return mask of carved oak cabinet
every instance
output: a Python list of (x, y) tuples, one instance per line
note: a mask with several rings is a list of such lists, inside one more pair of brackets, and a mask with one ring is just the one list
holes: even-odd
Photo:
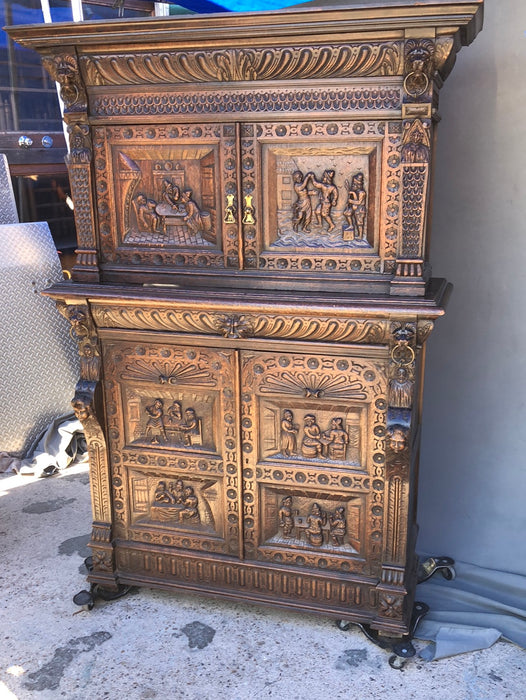
[(482, 2), (426, 0), (269, 12), (11, 28), (14, 39), (41, 52), (46, 67), (60, 86), (70, 138), (69, 168), (79, 243), (73, 283), (54, 286), (49, 292), (70, 322), (81, 353), (82, 372), (73, 403), (89, 441), (93, 517), (91, 581), (110, 588), (125, 583), (189, 590), (343, 617), (395, 636), (406, 634), (415, 591), (416, 488), (424, 345), (436, 319), (443, 314), (448, 284), (431, 278), (427, 257), (427, 227), (438, 92), (461, 46), (470, 43), (482, 24)]

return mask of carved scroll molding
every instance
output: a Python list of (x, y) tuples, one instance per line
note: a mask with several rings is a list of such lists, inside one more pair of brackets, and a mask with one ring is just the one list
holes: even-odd
[(320, 79), (361, 76), (386, 76), (400, 74), (402, 63), (402, 42), (356, 44), (254, 49), (232, 49), (170, 52), (162, 51), (143, 53), (83, 56), (81, 63), (88, 84), (98, 86), (132, 84), (230, 82), (264, 80)]
[(90, 482), (94, 523), (91, 546), (93, 550), (94, 572), (106, 575), (113, 570), (113, 552), (111, 542), (111, 499), (109, 461), (105, 435), (102, 426), (103, 422), (98, 394), (101, 365), (100, 349), (94, 324), (87, 304), (70, 305), (58, 300), (57, 305), (59, 311), (71, 324), (70, 334), (78, 344), (80, 359), (80, 379), (77, 384), (72, 406), (76, 416), (82, 423), (87, 441), (90, 466)]
[(93, 317), (99, 327), (173, 331), (188, 333), (203, 333), (207, 335), (220, 335), (231, 339), (254, 337), (293, 339), (306, 339), (314, 341), (329, 341), (379, 344), (387, 342), (389, 326), (387, 321), (379, 319), (349, 319), (345, 320), (325, 317), (318, 318), (265, 314), (244, 314), (183, 311), (160, 307), (154, 308), (134, 308), (130, 305), (122, 306), (95, 306), (93, 308)]

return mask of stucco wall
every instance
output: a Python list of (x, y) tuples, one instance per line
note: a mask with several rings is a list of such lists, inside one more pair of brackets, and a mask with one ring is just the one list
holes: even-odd
[(445, 277), (455, 285), (446, 317), (438, 322), (428, 344), (419, 498), (419, 551), (447, 555), (485, 567), (526, 574), (526, 464), (526, 3), (522, 0), (486, 0), (484, 29), (471, 46), (463, 49), (441, 94), (439, 135), (436, 165), (431, 254), (434, 276)]

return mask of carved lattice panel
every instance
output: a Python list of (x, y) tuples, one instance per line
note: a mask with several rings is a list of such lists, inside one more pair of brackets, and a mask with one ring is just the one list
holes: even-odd
[(133, 540), (186, 548), (237, 553), (239, 544), (237, 401), (235, 397), (236, 357), (233, 351), (179, 347), (163, 344), (112, 341), (104, 344), (104, 359), (107, 368), (106, 397), (109, 425), (116, 532)]
[(387, 382), (384, 363), (331, 356), (284, 353), (246, 352), (242, 354), (242, 393), (244, 533), (246, 557), (298, 566), (370, 574), (375, 573), (382, 553), (385, 468), (386, 400)]

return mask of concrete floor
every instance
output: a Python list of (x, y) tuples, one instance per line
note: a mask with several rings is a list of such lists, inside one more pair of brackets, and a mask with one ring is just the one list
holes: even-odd
[[(511, 644), (499, 642), (490, 649), (435, 662), (412, 660), (402, 671), (390, 669), (387, 654), (368, 641), (356, 628), (344, 633), (330, 619), (147, 589), (134, 590), (123, 599), (109, 603), (99, 602), (91, 612), (75, 607), (71, 596), (86, 586), (83, 560), (89, 553), (86, 546), (91, 528), (87, 466), (77, 466), (59, 476), (46, 479), (0, 475), (0, 699), (139, 700), (158, 698), (201, 700), (224, 698), (228, 700), (299, 699), (425, 699), (439, 697), (449, 700), (520, 700), (526, 698), (526, 652)], [(427, 643), (415, 641), (418, 649)]]

